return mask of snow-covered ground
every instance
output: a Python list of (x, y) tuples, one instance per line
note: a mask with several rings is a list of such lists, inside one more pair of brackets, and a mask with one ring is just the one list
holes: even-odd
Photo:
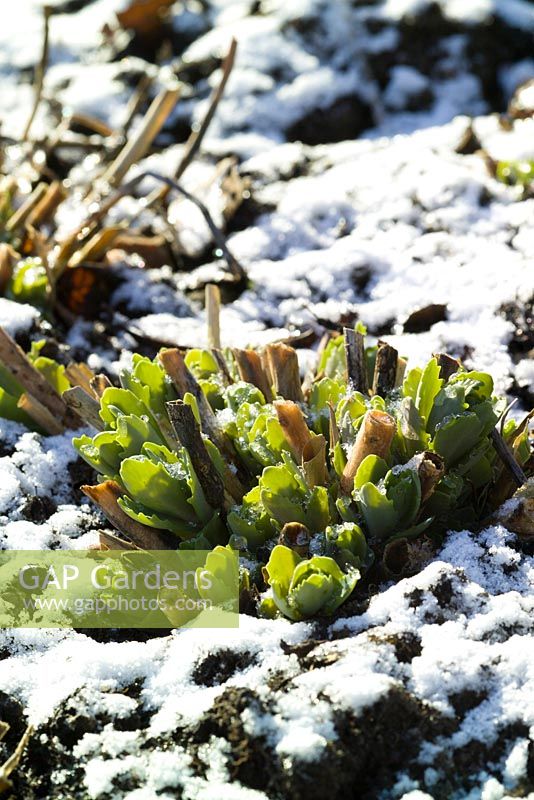
[[(168, 23), (174, 56), (157, 68), (128, 53), (127, 43), (102, 43), (100, 31), (126, 2), (94, 0), (78, 12), (55, 15), (51, 21), (51, 61), (44, 92), (69, 108), (97, 114), (114, 127), (122, 124), (132, 76), (150, 70), (162, 84), (179, 75), (182, 62), (203, 62), (225, 53), (232, 35), (238, 39), (238, 60), (199, 157), (183, 177), (188, 189), (204, 186), (218, 157), (237, 155), (240, 175), (249, 180), (250, 201), (228, 235), (229, 245), (248, 273), (249, 286), (221, 312), (223, 345), (254, 343), (362, 319), (374, 336), (383, 336), (415, 363), (444, 350), (494, 375), (498, 390), (520, 398), (517, 414), (534, 396), (532, 301), (534, 293), (534, 200), (494, 180), (479, 149), (495, 160), (534, 156), (534, 120), (517, 120), (509, 131), (491, 111), (503, 109), (518, 84), (534, 75), (534, 6), (525, 0), (428, 0), (251, 2), (176, 3)], [(532, 547), (497, 526), (480, 533), (451, 533), (437, 557), (418, 575), (382, 589), (367, 607), (351, 608), (333, 624), (259, 620), (245, 615), (237, 631), (181, 631), (144, 641), (102, 641), (75, 631), (17, 630), (0, 631), (0, 713), (19, 734), (27, 716), (37, 729), (17, 777), (20, 797), (242, 800), (312, 797), (500, 800), (534, 792), (534, 561)], [(205, 318), (190, 291), (222, 267), (210, 254), (209, 233), (193, 204), (174, 200), (170, 213), (186, 253), (202, 264), (188, 272), (127, 266), (109, 304), (115, 316), (96, 337), (94, 322), (77, 321), (66, 336), (75, 357), (113, 372), (140, 341), (199, 345), (205, 335)], [(95, 542), (102, 520), (81, 498), (78, 486), (85, 481), (67, 435), (42, 438), (0, 419), (0, 543), (5, 548), (85, 547)], [(26, 0), (0, 30), (1, 117), (3, 135), (20, 136), (31, 102), (30, 85), (21, 84), (20, 73), (38, 60), (41, 25), (37, 2)], [(221, 76), (216, 68), (206, 77), (198, 69), (161, 138), (170, 144), (179, 129), (202, 118), (210, 88)], [(0, 299), (0, 323), (22, 340), (46, 331), (35, 309)], [(147, 159), (146, 166), (170, 173), (181, 152), (181, 143)], [(415, 333), (411, 314), (432, 304), (442, 309)], [(73, 200), (59, 212), (59, 224), (69, 231), (81, 213)], [(204, 197), (216, 219), (222, 220), (222, 195), (213, 184)], [(37, 133), (52, 121), (50, 105), (44, 104), (36, 122)], [(139, 203), (128, 199), (113, 212), (139, 214)], [(313, 359), (312, 349), (300, 348), (303, 368)], [(92, 166), (86, 162), (71, 173), (79, 177)]]

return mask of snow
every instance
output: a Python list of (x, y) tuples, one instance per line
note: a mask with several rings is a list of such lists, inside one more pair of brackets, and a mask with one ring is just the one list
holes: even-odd
[(15, 336), (20, 333), (28, 331), (34, 322), (39, 316), (39, 312), (31, 305), (24, 303), (19, 303), (0, 297), (0, 324), (11, 336)]

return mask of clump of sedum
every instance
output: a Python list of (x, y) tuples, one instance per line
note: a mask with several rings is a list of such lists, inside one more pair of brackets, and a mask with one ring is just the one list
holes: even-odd
[(427, 554), (449, 528), (475, 525), (514, 492), (523, 475), (532, 473), (532, 455), (527, 424), (505, 419), (506, 402), (494, 395), (490, 374), (468, 370), (449, 356), (437, 354), (423, 367), (410, 369), (394, 349), (383, 342), (366, 347), (362, 328), (329, 339), (319, 354), (316, 373), (301, 383), (296, 351), (284, 344), (271, 344), (262, 350), (162, 350), (155, 360), (134, 355), (132, 367), (120, 375), (120, 389), (109, 385), (90, 399), (98, 405), (98, 433), (73, 440), (77, 451), (99, 473), (101, 484), (87, 489), (121, 533), (142, 548), (159, 546), (206, 549), (226, 545), (239, 550), (251, 568), (251, 580), (264, 595), (259, 610), (267, 615), (280, 614), (295, 620), (334, 613), (351, 595), (359, 582), (400, 575), (417, 565), (417, 553)]

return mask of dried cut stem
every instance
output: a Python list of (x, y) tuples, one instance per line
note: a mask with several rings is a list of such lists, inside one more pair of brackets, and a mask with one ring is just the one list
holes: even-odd
[(407, 360), (401, 357), (398, 357), (394, 388), (398, 388), (398, 387), (402, 386), (407, 366)]
[(118, 536), (116, 536), (105, 531), (99, 531), (99, 542), (101, 550), (120, 550), (127, 551), (140, 549), (134, 544)]
[(279, 421), (285, 436), (298, 463), (302, 461), (305, 448), (309, 445), (312, 439), (312, 435), (306, 424), (303, 414), (299, 407), (295, 402), (288, 400), (276, 400), (274, 405)]
[(128, 102), (125, 112), (125, 120), (122, 129), (124, 136), (126, 136), (136, 115), (139, 111), (146, 97), (152, 83), (152, 77), (145, 73), (141, 78), (133, 94)]
[(259, 355), (256, 351), (249, 349), (244, 350), (238, 349), (233, 349), (232, 351), (238, 370), (241, 380), (252, 384), (258, 388), (262, 393), (267, 402), (272, 399), (272, 391), (268, 377), (262, 365), (261, 359)]
[(368, 394), (369, 388), (367, 365), (365, 351), (364, 337), (361, 333), (350, 328), (344, 328), (345, 349), (347, 366), (347, 375), (348, 383), (352, 386), (353, 390), (358, 391), (364, 394)]
[(64, 432), (65, 428), (56, 418), (50, 411), (31, 395), (27, 393), (22, 393), (16, 405), (27, 414), (37, 424), (39, 428), (45, 431), (49, 435), (58, 435)]
[(26, 142), (27, 140), (41, 100), (45, 74), (48, 62), (49, 48), (49, 22), (52, 11), (52, 7), (44, 5), (43, 8), (43, 20), (44, 24), (43, 41), (40, 61), (36, 73), (34, 101), (30, 115), (25, 127), (22, 137), (22, 142)]
[(12, 215), (8, 220), (6, 224), (6, 231), (11, 232), (16, 230), (23, 225), (36, 206), (40, 203), (47, 191), (48, 185), (44, 182), (40, 182), (17, 210)]
[(373, 393), (385, 397), (395, 386), (397, 373), (398, 351), (385, 342), (379, 342), (376, 358), (373, 382)]
[(304, 400), (301, 384), (298, 357), (296, 351), (290, 346), (280, 343), (268, 344), (265, 349), (266, 357), (273, 380), (274, 389), (276, 394), (286, 399), (301, 402)]
[(177, 542), (176, 537), (164, 531), (149, 527), (130, 518), (119, 506), (117, 500), (122, 494), (121, 487), (114, 481), (109, 480), (94, 486), (83, 485), (80, 489), (99, 506), (110, 523), (130, 539), (140, 548), (150, 550), (159, 550), (176, 549)]
[(378, 410), (372, 410), (366, 412), (341, 478), (341, 488), (345, 494), (350, 494), (354, 486), (354, 478), (361, 463), (367, 456), (372, 454), (383, 458), (388, 454), (395, 431), (395, 421), (388, 413)]
[(160, 351), (158, 358), (167, 374), (171, 379), (181, 399), (188, 392), (194, 395), (197, 401), (201, 401), (203, 395), (201, 389), (193, 375), (186, 366), (183, 354), (176, 348), (168, 348)]
[(106, 375), (102, 374), (99, 374), (90, 379), (90, 387), (93, 392), (98, 399), (101, 398), (105, 390), (113, 385)]
[(186, 393), (191, 393), (197, 401), (203, 430), (216, 445), (220, 449), (225, 449), (226, 443), (218, 424), (214, 413), (197, 381), (187, 367), (182, 353), (176, 348), (162, 349), (158, 356), (160, 362), (173, 383), (179, 395), (182, 400)]
[[(223, 432), (210, 405), (196, 380), (186, 366), (182, 353), (175, 348), (161, 350), (158, 357), (167, 374), (171, 379), (180, 397), (183, 398), (185, 394), (189, 392), (196, 398), (200, 414), (202, 430), (217, 447), (229, 462), (238, 467), (232, 443)], [(243, 497), (245, 490), (238, 477), (229, 467), (225, 465), (224, 485), (231, 496), (238, 501)]]
[(0, 295), (4, 293), (6, 287), (13, 274), (13, 269), (20, 257), (18, 253), (9, 245), (5, 243), (0, 243)]
[(302, 467), (308, 484), (311, 488), (321, 485), (326, 485), (328, 481), (328, 473), (326, 459), (326, 440), (324, 436), (320, 435), (316, 435), (304, 446), (302, 453)]
[(333, 451), (334, 447), (338, 442), (340, 438), (340, 433), (335, 414), (335, 409), (331, 402), (328, 403), (329, 415), (329, 442), (330, 450)]
[(29, 213), (25, 223), (35, 227), (50, 220), (58, 207), (67, 198), (67, 192), (61, 181), (54, 181), (48, 187), (45, 193)]
[(220, 349), (214, 348), (211, 352), (217, 362), (223, 382), (227, 385), (231, 385), (233, 381), (232, 377), (229, 371), (227, 363), (225, 357), (223, 353)]
[(440, 369), (440, 377), (446, 381), (459, 370), (461, 366), (458, 360), (445, 353), (436, 353), (434, 356)]
[(225, 498), (224, 484), (211, 459), (204, 443), (200, 429), (190, 406), (180, 400), (166, 403), (168, 414), (174, 430), (179, 440), (188, 452), (207, 501), (213, 509), (223, 509)]
[(96, 397), (91, 386), (91, 380), (95, 377), (94, 373), (86, 363), (82, 362), (71, 362), (65, 369), (65, 374), (72, 386), (79, 386), (87, 392), (92, 397)]
[(148, 110), (139, 129), (134, 136), (124, 147), (103, 175), (101, 181), (113, 187), (119, 186), (130, 167), (144, 157), (175, 106), (180, 94), (180, 87), (163, 89), (153, 101)]
[(86, 423), (90, 425), (98, 431), (102, 431), (106, 428), (99, 414), (100, 409), (100, 405), (94, 397), (95, 396), (88, 394), (81, 386), (74, 386), (63, 393), (63, 398), (71, 409)]
[(417, 470), (421, 485), (421, 503), (425, 503), (433, 493), (439, 480), (443, 477), (445, 470), (444, 459), (436, 453), (425, 451), (417, 456)]
[(213, 284), (207, 284), (205, 288), (205, 302), (208, 331), (208, 344), (210, 348), (215, 348), (219, 349), (221, 347), (220, 328), (220, 291), (219, 287)]
[(48, 410), (57, 422), (68, 428), (76, 428), (80, 426), (81, 422), (80, 418), (68, 408), (66, 404), (44, 377), (35, 369), (22, 350), (0, 325), (0, 361), (19, 382), (24, 387), (25, 391)]

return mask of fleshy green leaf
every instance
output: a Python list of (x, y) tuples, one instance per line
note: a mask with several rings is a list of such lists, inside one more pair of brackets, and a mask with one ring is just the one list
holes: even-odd
[(421, 417), (428, 423), (431, 411), (436, 397), (443, 383), (440, 377), (440, 370), (436, 359), (432, 358), (428, 363), (423, 372), (417, 389), (417, 393), (415, 403)]

